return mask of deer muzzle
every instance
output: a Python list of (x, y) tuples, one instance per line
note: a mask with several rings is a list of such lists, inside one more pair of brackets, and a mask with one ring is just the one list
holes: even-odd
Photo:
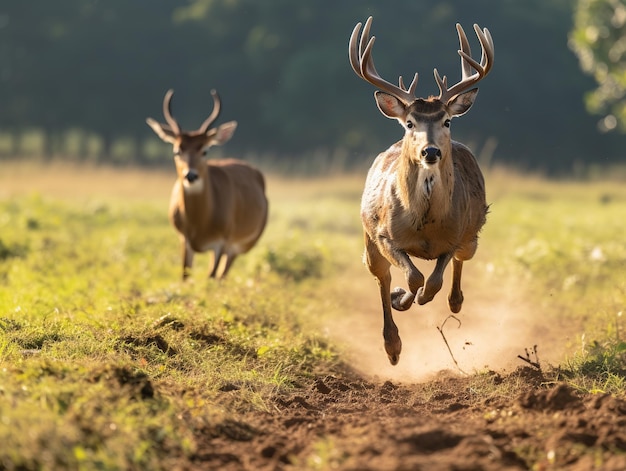
[(427, 146), (422, 150), (421, 154), (426, 164), (433, 165), (438, 162), (442, 155), (441, 151), (438, 147), (432, 146)]
[(188, 170), (184, 177), (190, 184), (195, 182), (199, 177), (199, 176), (196, 170), (191, 169), (189, 170)]

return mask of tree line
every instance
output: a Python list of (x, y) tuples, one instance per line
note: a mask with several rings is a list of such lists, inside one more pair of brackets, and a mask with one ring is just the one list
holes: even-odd
[[(526, 169), (568, 172), (576, 165), (601, 165), (620, 161), (624, 140), (622, 133), (602, 133), (599, 118), (585, 111), (585, 94), (594, 87), (594, 78), (582, 72), (577, 58), (568, 45), (577, 6), (568, 0), (489, 1), (417, 0), (409, 2), (306, 0), (295, 2), (288, 0), (188, 0), (183, 2), (139, 0), (11, 0), (0, 5), (0, 134), (6, 142), (3, 154), (21, 154), (26, 137), (36, 131), (42, 136), (41, 151), (45, 156), (72, 154), (77, 158), (111, 159), (119, 142), (126, 143), (125, 159), (140, 163), (164, 160), (168, 150), (157, 145), (144, 119), (149, 116), (161, 119), (161, 102), (167, 89), (174, 88), (173, 113), (185, 128), (196, 128), (212, 110), (211, 88), (218, 91), (222, 99), (222, 119), (239, 121), (237, 133), (224, 152), (233, 155), (270, 158), (289, 165), (327, 157), (351, 166), (366, 163), (401, 136), (400, 126), (380, 115), (372, 98), (373, 88), (355, 76), (348, 63), (347, 42), (355, 23), (374, 16), (372, 34), (377, 36), (374, 54), (379, 72), (390, 82), (420, 72), (417, 94), (425, 97), (437, 91), (432, 72), (435, 67), (455, 82), (460, 74), (455, 22), (464, 25), (475, 51), (480, 50), (471, 28), (473, 22), (490, 29), (496, 45), (494, 71), (480, 84), (479, 99), (468, 115), (453, 122), (453, 136), (471, 146), (484, 162), (500, 162)], [(99, 144), (94, 151), (90, 146), (95, 139)]]

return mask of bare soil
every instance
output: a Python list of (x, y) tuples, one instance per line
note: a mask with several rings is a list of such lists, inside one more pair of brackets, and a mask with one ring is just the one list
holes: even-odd
[[(374, 382), (348, 371), (338, 374), (314, 378), (291, 393), (276, 397), (271, 412), (242, 415), (237, 421), (227, 421), (210, 430), (198, 430), (199, 447), (191, 461), (172, 463), (172, 469), (266, 470), (325, 469), (356, 470), (549, 470), (553, 469), (582, 470), (600, 469), (610, 471), (626, 470), (626, 401), (605, 394), (581, 395), (563, 383), (547, 384), (541, 372), (529, 366), (519, 368), (505, 376), (493, 372), (471, 377), (442, 373), (428, 382), (417, 384), (396, 384), (390, 381)], [(478, 392), (482, 381), (513, 393), (484, 398)]]
[[(331, 372), (323, 372), (290, 392), (273, 397), (268, 412), (245, 413), (236, 421), (228, 421), (215, 429), (198, 431), (198, 449), (192, 460), (171, 468), (237, 470), (430, 470), (521, 470), (626, 471), (626, 401), (606, 394), (582, 394), (559, 380), (551, 361), (562, 359), (565, 345), (577, 342), (571, 329), (546, 320), (546, 314), (527, 306), (513, 290), (499, 292), (496, 298), (476, 280), (468, 279), (468, 294), (463, 313), (451, 320), (443, 295), (426, 308), (416, 306), (405, 313), (395, 313), (404, 347), (399, 366), (390, 367), (383, 349), (379, 303), (373, 281), (365, 277), (357, 283), (360, 296), (348, 296), (351, 305), (342, 319), (333, 319), (327, 327), (330, 336), (347, 346), (342, 355), (346, 364)], [(519, 359), (530, 351), (530, 359), (540, 363), (539, 369)], [(533, 345), (539, 343), (538, 357), (532, 353)]]

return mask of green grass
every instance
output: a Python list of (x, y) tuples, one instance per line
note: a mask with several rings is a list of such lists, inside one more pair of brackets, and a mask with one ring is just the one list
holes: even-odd
[[(324, 319), (345, 314), (353, 297), (377, 289), (361, 263), (362, 242), (358, 212), (362, 177), (312, 181), (270, 180), (271, 215), (268, 227), (257, 248), (236, 262), (226, 283), (206, 280), (208, 257), (197, 255), (190, 283), (181, 283), (178, 240), (165, 215), (169, 182), (159, 197), (156, 192), (121, 194), (114, 189), (123, 177), (98, 181), (99, 169), (84, 170), (94, 187), (70, 198), (66, 191), (30, 192), (4, 181), (6, 192), (0, 200), (0, 444), (0, 469), (117, 468), (167, 469), (169, 460), (194, 454), (194, 430), (218, 430), (235, 421), (239, 412), (271, 410), (274, 395), (340, 367), (343, 349), (321, 329)], [(577, 338), (557, 367), (559, 377), (585, 391), (605, 390), (623, 396), (626, 365), (622, 313), (626, 299), (626, 245), (622, 242), (626, 190), (615, 184), (553, 183), (496, 173), (488, 176), (489, 200), (493, 203), (473, 272), (494, 293), (511, 287), (521, 292), (547, 324), (563, 326)]]
[(313, 323), (318, 310), (329, 310), (332, 299), (315, 300), (319, 283), (348, 260), (344, 257), (332, 257), (321, 233), (296, 220), (301, 216), (283, 214), (279, 204), (274, 210), (264, 242), (234, 267), (228, 282), (207, 281), (208, 256), (197, 256), (191, 283), (181, 284), (178, 239), (168, 223), (163, 202), (139, 199), (121, 201), (116, 198), (71, 201), (29, 194), (0, 200), (0, 443), (0, 462), (25, 469), (51, 469), (63, 467), (160, 469), (167, 457), (193, 453), (193, 427), (218, 427), (239, 411), (268, 410), (274, 393), (303, 381), (317, 370), (331, 370), (339, 359)]

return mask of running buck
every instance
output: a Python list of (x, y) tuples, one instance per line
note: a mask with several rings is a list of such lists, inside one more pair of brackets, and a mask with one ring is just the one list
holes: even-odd
[[(210, 127), (220, 114), (221, 101), (215, 90), (211, 91), (214, 102), (213, 111), (196, 131), (184, 132), (172, 115), (170, 106), (173, 90), (169, 90), (164, 97), (163, 112), (167, 124), (161, 124), (150, 118), (145, 121), (162, 140), (173, 145), (174, 159), (178, 177), (173, 187), (170, 203), (169, 218), (179, 233), (182, 244), (183, 281), (189, 276), (195, 252), (212, 251), (214, 255), (209, 273), (211, 278), (224, 278), (237, 256), (250, 250), (261, 236), (267, 220), (268, 204), (265, 194), (265, 183), (263, 175), (256, 169), (245, 163), (237, 160), (208, 161), (203, 158), (209, 146), (225, 144), (232, 136), (237, 125), (234, 120), (213, 128)], [(218, 270), (222, 257), (226, 257), (220, 274)]]
[[(454, 313), (460, 312), (463, 300), (460, 282), (463, 261), (471, 259), (476, 251), (478, 234), (485, 222), (488, 209), (482, 173), (471, 151), (462, 144), (450, 139), (450, 120), (467, 112), (475, 100), (478, 88), (469, 89), (489, 73), (494, 59), (493, 41), (488, 30), (473, 26), (483, 50), (480, 63), (472, 58), (469, 44), (461, 25), (456, 26), (459, 37), (462, 79), (449, 88), (445, 75), (442, 79), (435, 68), (434, 75), (440, 92), (438, 97), (416, 98), (417, 72), (407, 89), (400, 76), (398, 87), (380, 78), (373, 61), (372, 53), (375, 37), (369, 38), (372, 17), (367, 20), (360, 38), (361, 22), (355, 26), (349, 42), (350, 64), (357, 75), (381, 90), (375, 92), (375, 99), (382, 114), (399, 122), (404, 127), (404, 138), (377, 156), (368, 173), (361, 202), (361, 215), (365, 241), (364, 262), (378, 283), (382, 300), (384, 345), (391, 365), (397, 364), (401, 350), (401, 342), (391, 309), (402, 311), (409, 309), (415, 300), (421, 305), (431, 301), (442, 286), (444, 271), (449, 262), (453, 262), (452, 285), (448, 300), (449, 309)], [(409, 289), (397, 288), (390, 293), (391, 263), (403, 270)], [(426, 281), (409, 257), (437, 261), (434, 270)]]

